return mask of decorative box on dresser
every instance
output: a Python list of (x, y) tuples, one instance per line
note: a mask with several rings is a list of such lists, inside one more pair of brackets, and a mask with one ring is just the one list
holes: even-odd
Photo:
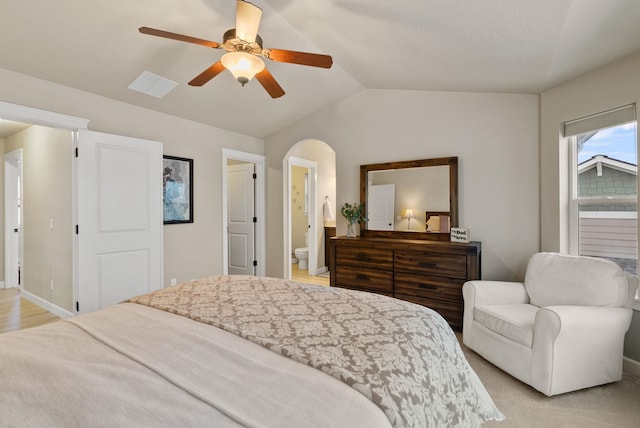
[(389, 238), (334, 237), (330, 239), (331, 274), (330, 279), (332, 286), (378, 293), (426, 306), (440, 313), (454, 329), (462, 330), (463, 307), (462, 286), (467, 280), (481, 279), (480, 265), (481, 242), (457, 243), (442, 241), (416, 240)]

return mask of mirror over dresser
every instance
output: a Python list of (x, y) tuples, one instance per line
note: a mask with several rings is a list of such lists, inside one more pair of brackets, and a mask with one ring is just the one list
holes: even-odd
[[(438, 158), (360, 165), (360, 200), (365, 205), (367, 221), (361, 227), (361, 237), (390, 237), (433, 240), (449, 240), (449, 227), (458, 227), (458, 157)], [(434, 229), (426, 227), (428, 222), (427, 213), (437, 213), (447, 219), (447, 227)]]
[[(454, 329), (461, 330), (463, 313), (462, 285), (467, 281), (481, 278), (481, 246), (480, 242), (460, 243), (450, 242), (448, 227), (458, 227), (458, 157), (443, 158), (361, 165), (361, 200), (369, 215), (370, 185), (377, 185), (371, 174), (378, 174), (382, 171), (391, 175), (398, 171), (406, 176), (396, 179), (384, 178), (398, 187), (416, 181), (422, 181), (420, 186), (407, 186), (413, 189), (424, 189), (424, 194), (404, 194), (404, 202), (393, 201), (393, 223), (407, 221), (399, 227), (394, 226), (384, 231), (364, 223), (359, 237), (338, 236), (330, 238), (328, 252), (330, 272), (330, 286), (346, 288), (382, 294), (430, 307), (444, 317)], [(426, 205), (411, 208), (414, 216), (423, 215), (422, 226), (409, 223), (414, 218), (398, 212), (397, 206), (409, 205), (407, 201), (426, 201)], [(430, 230), (425, 227), (429, 216), (436, 216), (446, 223), (447, 229)], [(444, 193), (447, 201), (443, 202), (442, 198), (430, 205), (426, 195), (443, 194), (441, 186), (446, 186)], [(428, 190), (429, 185), (441, 187), (438, 191)], [(435, 178), (435, 183), (427, 181), (427, 177)], [(421, 177), (418, 171), (425, 172)]]

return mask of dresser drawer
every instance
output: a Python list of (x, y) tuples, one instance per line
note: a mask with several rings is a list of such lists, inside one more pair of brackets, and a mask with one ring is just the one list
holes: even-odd
[(392, 271), (393, 267), (393, 251), (391, 250), (359, 247), (336, 246), (335, 262), (337, 266), (341, 266), (345, 265), (363, 268), (369, 268)]
[(419, 275), (398, 272), (395, 275), (395, 293), (405, 295), (414, 296), (427, 299), (448, 302), (461, 305), (463, 301), (462, 292), (462, 286), (465, 281), (439, 277)]
[(375, 292), (392, 295), (393, 291), (393, 272), (389, 271), (373, 269), (368, 269), (339, 265), (336, 268), (336, 286), (341, 287)]
[(441, 277), (467, 279), (467, 259), (465, 255), (459, 255), (437, 254), (413, 251), (407, 251), (399, 250), (395, 252), (394, 263), (396, 272), (405, 272), (417, 274), (440, 276)]

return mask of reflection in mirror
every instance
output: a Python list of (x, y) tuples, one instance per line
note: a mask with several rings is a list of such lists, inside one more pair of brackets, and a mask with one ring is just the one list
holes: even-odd
[(457, 157), (440, 158), (361, 165), (360, 170), (360, 198), (366, 207), (368, 220), (360, 234), (367, 237), (400, 237), (414, 239), (448, 240), (450, 227), (458, 227), (458, 180)]
[(390, 230), (427, 232), (426, 212), (449, 212), (449, 166), (434, 166), (432, 167), (412, 168), (393, 170), (372, 171), (368, 173), (368, 198), (367, 214), (369, 230)]

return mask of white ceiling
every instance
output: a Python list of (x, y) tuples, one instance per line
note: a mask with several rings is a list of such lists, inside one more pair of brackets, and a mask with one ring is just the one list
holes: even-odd
[[(261, 138), (364, 89), (390, 89), (536, 93), (640, 50), (640, 0), (253, 0), (264, 12), (259, 32), (266, 47), (331, 54), (335, 62), (330, 70), (268, 61), (266, 65), (287, 94), (272, 100), (255, 79), (243, 88), (225, 71), (200, 89), (186, 83), (219, 59), (224, 51), (141, 34), (137, 27), (146, 26), (220, 42), (225, 31), (235, 25), (235, 0), (0, 0), (0, 67), (125, 102)], [(145, 69), (179, 83), (163, 100), (130, 90), (127, 86)]]

